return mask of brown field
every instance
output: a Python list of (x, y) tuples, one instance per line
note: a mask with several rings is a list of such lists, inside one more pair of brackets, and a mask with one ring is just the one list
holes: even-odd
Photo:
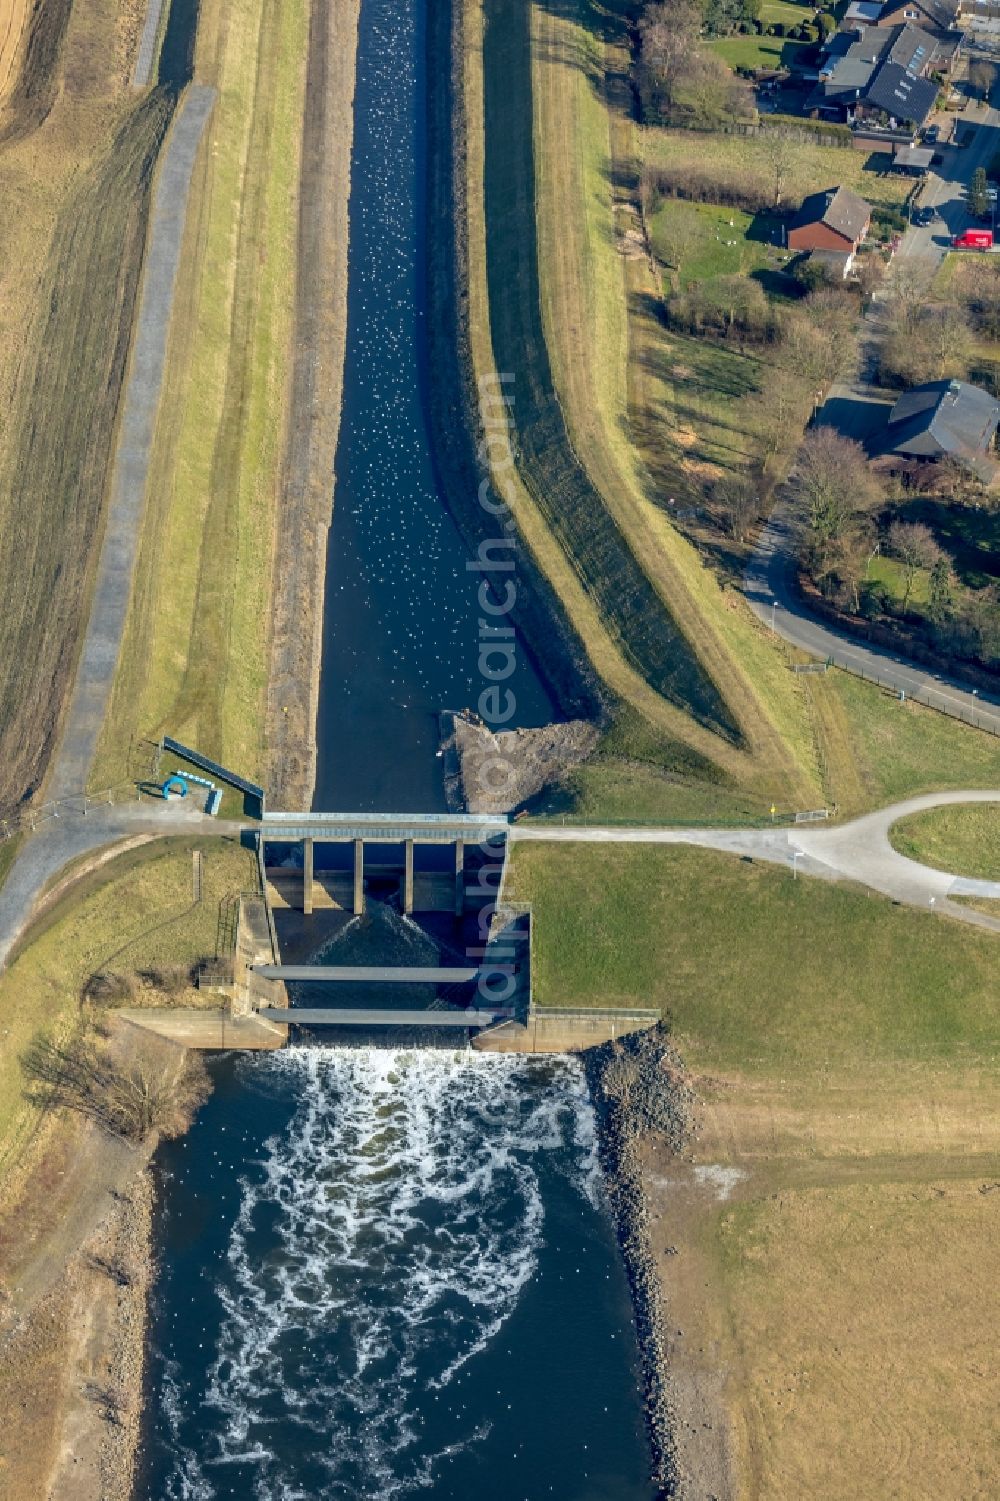
[(138, 5), (104, 0), (79, 0), (70, 8), (58, 0), (35, 9), (17, 75), (0, 115), (0, 202), (0, 408), (12, 415), (0, 431), (0, 576), (19, 585), (7, 590), (0, 635), (0, 815), (31, 795), (42, 779), (76, 656), (101, 526), (121, 383), (124, 375), (142, 252), (151, 176), (171, 108), (163, 95), (130, 95), (127, 80)]
[(26, 33), (31, 0), (0, 0), (0, 104), (9, 95), (16, 75), (15, 69), (18, 59), (18, 53)]

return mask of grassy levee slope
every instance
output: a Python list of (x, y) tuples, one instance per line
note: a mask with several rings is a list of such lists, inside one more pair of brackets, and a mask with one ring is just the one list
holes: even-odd
[[(470, 289), (476, 366), (515, 373), (511, 387), (521, 481), (510, 501), (522, 534), (562, 599), (596, 669), (611, 689), (668, 738), (709, 761), (731, 778), (805, 799), (818, 795), (815, 755), (804, 704), (776, 652), (733, 596), (725, 597), (690, 548), (646, 497), (629, 436), (627, 401), (629, 335), (625, 273), (614, 230), (612, 184), (621, 174), (612, 151), (612, 120), (603, 91), (604, 43), (586, 4), (518, 6), (506, 0), (487, 0), (482, 9), (470, 0), (466, 12), (466, 112), (469, 125)], [(482, 254), (489, 302), (476, 287), (476, 250)], [(484, 135), (483, 189), (477, 194), (476, 166)], [(482, 82), (476, 77), (476, 36), (482, 35)], [(475, 325), (488, 317), (491, 346)]]
[(251, 775), (263, 772), (270, 592), (277, 500), (286, 423), (294, 316), (298, 178), (309, 15), (307, 0), (274, 6), (259, 0), (204, 0), (195, 55), (195, 80), (219, 88), (210, 131), (195, 169), (142, 537), (125, 640), (92, 780), (107, 786), (136, 772), (131, 750), (138, 738), (170, 732)]
[(518, 436), (522, 475), (548, 525), (575, 566), (628, 661), (668, 701), (691, 712), (700, 723), (734, 739), (738, 730), (719, 692), (671, 616), (668, 604), (660, 597), (572, 445), (557, 395), (543, 326), (535, 220), (535, 157), (531, 127), (531, 7), (516, 0), (486, 0), (484, 46), (485, 193), (487, 264), (494, 355), (497, 371), (513, 377), (509, 389)]
[[(28, 934), (28, 941), (0, 978), (0, 1001), (5, 1019), (4, 1047), (0, 1056), (0, 1199), (9, 1192), (13, 1165), (43, 1123), (43, 1114), (27, 1095), (21, 1059), (32, 1038), (41, 1033), (62, 1041), (80, 1026), (81, 995), (90, 976), (100, 970), (133, 977), (163, 968), (185, 967), (229, 952), (233, 905), (240, 892), (256, 890), (256, 869), (252, 853), (234, 840), (157, 841), (116, 857), (108, 865), (80, 877)], [(192, 902), (192, 849), (203, 850), (202, 902)], [(152, 987), (116, 1004), (164, 1003), (165, 998)], [(198, 993), (188, 993), (174, 1004), (198, 1004)], [(201, 998), (217, 1005), (218, 997), (207, 991)]]
[(1000, 1474), (994, 1438), (999, 1376), (988, 1344), (1000, 1310), (994, 1261), (1000, 1213), (1000, 1065), (996, 935), (890, 903), (855, 887), (811, 880), (708, 851), (516, 845), (509, 893), (534, 905), (536, 998), (547, 1005), (659, 1005), (666, 1011), (698, 1095), (697, 1134), (679, 1157), (652, 1138), (645, 1143), (650, 1244), (665, 1299), (666, 1365), (678, 1414), (680, 1455), (697, 1493), (792, 1501), (807, 1497), (937, 1497), (951, 1501), (996, 1494)]
[[(127, 94), (127, 56), (120, 13), (110, 0), (79, 0), (60, 46), (51, 45), (45, 74), (27, 47), (18, 81), (0, 115), (0, 199), (5, 204), (0, 263), (0, 406), (7, 414), (0, 430), (0, 574), (5, 584), (5, 606), (0, 623), (0, 818), (36, 791), (44, 775), (86, 621), (89, 587), (96, 562), (141, 265), (153, 169), (172, 108), (169, 96), (159, 91), (140, 98)], [(40, 122), (33, 102), (41, 94), (52, 96)], [(41, 7), (32, 24), (51, 19), (59, 7)]]

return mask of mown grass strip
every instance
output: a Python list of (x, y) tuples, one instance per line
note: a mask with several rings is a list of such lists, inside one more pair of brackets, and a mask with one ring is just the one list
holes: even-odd
[(276, 504), (285, 428), (294, 319), (297, 194), (308, 27), (307, 0), (276, 7), (252, 0), (225, 7), (220, 0), (203, 0), (195, 75), (220, 89), (208, 148), (195, 175), (185, 250), (187, 274), (175, 307), (146, 518), (127, 631), (109, 715), (92, 781), (109, 784), (130, 774), (129, 746), (141, 735), (155, 740), (164, 730), (251, 777), (263, 772), (270, 592)]

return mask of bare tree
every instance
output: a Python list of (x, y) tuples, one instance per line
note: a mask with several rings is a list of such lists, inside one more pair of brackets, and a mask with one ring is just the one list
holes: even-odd
[(817, 427), (808, 432), (799, 450), (789, 484), (789, 496), (803, 532), (813, 567), (819, 572), (826, 568), (835, 549), (850, 534), (855, 532), (882, 501), (882, 488), (878, 477), (873, 471), (861, 446), (828, 427)]
[(789, 176), (796, 157), (796, 147), (789, 135), (780, 129), (766, 132), (761, 140), (762, 154), (767, 163), (773, 196), (773, 207), (780, 207)]
[(930, 528), (924, 524), (894, 520), (888, 529), (888, 543), (892, 554), (904, 565), (904, 591), (901, 603), (904, 614), (907, 610), (918, 571), (922, 568), (931, 570), (943, 554)]
[(154, 1129), (169, 1135), (179, 1133), (204, 1097), (207, 1079), (202, 1066), (190, 1063), (179, 1070), (173, 1057), (142, 1054), (122, 1059), (84, 1035), (61, 1044), (43, 1036), (36, 1038), (20, 1060), (33, 1098), (47, 1106), (69, 1108), (95, 1121), (110, 1134), (132, 1142), (140, 1142)]
[(762, 509), (758, 486), (751, 475), (738, 473), (724, 476), (713, 487), (713, 497), (724, 513), (728, 530), (737, 541), (744, 542), (755, 524), (760, 518)]

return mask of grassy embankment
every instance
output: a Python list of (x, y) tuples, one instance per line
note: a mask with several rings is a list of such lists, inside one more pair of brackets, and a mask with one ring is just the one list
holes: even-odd
[[(595, 667), (622, 704), (596, 759), (572, 777), (558, 808), (586, 818), (758, 819), (773, 800), (786, 807), (818, 796), (856, 812), (880, 796), (881, 770), (850, 758), (865, 710), (855, 695), (791, 679), (784, 651), (750, 619), (741, 598), (722, 589), (666, 519), (665, 467), (679, 480), (678, 496), (686, 497), (703, 469), (744, 468), (755, 440), (741, 403), (767, 383), (759, 357), (703, 340), (665, 334), (656, 312), (659, 280), (629, 235), (641, 152), (674, 148), (704, 154), (705, 139), (683, 132), (643, 131), (640, 143), (628, 114), (603, 85), (604, 67), (626, 67), (616, 10), (599, 12), (583, 0), (562, 7), (536, 6), (533, 13), (534, 154), (517, 142), (517, 121), (528, 117), (522, 38), (504, 5), (491, 10), (492, 64), (503, 84), (484, 130), (481, 7), (470, 0), (466, 8), (465, 99), (469, 122), (468, 195), (471, 329), (476, 370), (513, 369), (522, 481), (512, 497), (520, 530), (561, 597)], [(627, 633), (636, 617), (609, 618), (579, 559), (593, 544), (590, 520), (604, 504), (681, 627), (680, 653), (696, 652), (740, 726), (755, 725), (742, 755), (674, 712), (629, 659)], [(850, 181), (876, 201), (895, 201), (903, 190), (858, 154), (805, 141), (792, 143), (784, 160), (788, 194), (801, 194), (828, 179)], [(939, 731), (954, 753), (948, 760), (919, 759), (913, 773), (919, 786), (948, 785), (951, 766), (973, 764), (979, 784), (991, 779), (979, 736), (958, 726)], [(730, 171), (767, 174), (766, 148), (754, 140), (712, 137)], [(547, 430), (546, 466), (532, 450), (532, 427), (541, 426), (549, 389), (556, 390), (565, 427), (562, 439)], [(892, 718), (890, 705), (868, 695), (879, 723)], [(571, 463), (583, 470), (585, 484), (575, 488), (564, 480)], [(563, 504), (558, 526), (545, 507), (555, 494)], [(523, 226), (534, 208), (537, 255)], [(493, 263), (497, 280), (491, 304), (488, 271)], [(750, 241), (736, 247), (741, 263)]]
[[(4, 1019), (4, 1045), (0, 1055), (0, 1170), (7, 1190), (17, 1159), (36, 1134), (43, 1116), (26, 1098), (20, 1055), (39, 1031), (61, 1041), (72, 1035), (81, 1024), (81, 994), (90, 976), (100, 970), (139, 975), (156, 970), (192, 966), (199, 960), (229, 953), (233, 898), (258, 886), (254, 855), (233, 840), (219, 840), (154, 842), (120, 856), (98, 870), (80, 876), (31, 931), (28, 944), (0, 976), (0, 1006)], [(193, 903), (192, 850), (203, 850), (202, 901)], [(156, 1003), (163, 1000), (153, 988), (139, 991), (135, 1004)], [(198, 1004), (198, 992), (186, 992), (184, 1005)]]
[(37, 789), (45, 770), (77, 655), (95, 565), (138, 284), (153, 169), (170, 114), (170, 102), (162, 92), (139, 97), (127, 89), (133, 9), (104, 0), (79, 0), (72, 8), (55, 2), (33, 11), (6, 103), (0, 104), (0, 201), (4, 202), (0, 260), (0, 406), (9, 416), (0, 428), (0, 574), (8, 584), (0, 627), (0, 817)]
[(285, 434), (294, 315), (298, 177), (308, 31), (307, 0), (270, 7), (261, 0), (240, 0), (235, 6), (204, 0), (195, 55), (195, 81), (214, 84), (220, 92), (193, 182), (144, 527), (126, 637), (92, 783), (106, 785), (142, 770), (129, 763), (129, 746), (139, 737), (157, 738), (164, 729), (251, 776), (262, 772), (270, 597), (276, 509)]
[[(689, 1376), (720, 1396), (716, 1427), (731, 1435), (737, 1495), (783, 1501), (812, 1495), (965, 1497), (993, 1493), (999, 1473), (990, 1431), (999, 1392), (987, 1341), (999, 1310), (992, 1266), (997, 1229), (1000, 1096), (995, 936), (893, 905), (858, 888), (830, 885), (701, 851), (516, 848), (511, 891), (535, 906), (537, 998), (553, 1005), (660, 1004), (668, 1011), (701, 1100), (693, 1167), (647, 1144), (654, 1244), (671, 1324), (684, 1329), (669, 1358), (676, 1390), (683, 1394)], [(733, 1169), (728, 1200), (716, 1169)]]
[[(740, 599), (724, 593), (645, 491), (628, 430), (628, 329), (625, 272), (613, 226), (610, 119), (600, 87), (601, 45), (577, 20), (577, 9), (489, 4), (485, 64), (482, 70), (482, 10), (473, 0), (466, 7), (465, 101), (469, 122), (468, 188), (471, 321), (475, 362), (480, 376), (494, 368), (515, 371), (514, 407), (521, 465), (513, 504), (521, 533), (556, 589), (598, 673), (627, 711), (615, 725), (617, 770), (631, 776), (634, 816), (666, 816), (693, 773), (701, 778), (707, 802), (716, 807), (763, 800), (773, 788), (798, 801), (819, 795), (814, 750), (801, 696), (772, 645), (754, 625)], [(713, 731), (704, 710), (706, 679), (722, 710), (715, 723), (736, 722), (740, 745)], [(656, 745), (655, 763), (630, 753), (635, 745)], [(668, 673), (657, 674), (655, 658), (669, 663)], [(534, 87), (532, 83), (530, 22), (534, 35)]]
[(891, 842), (901, 853), (930, 866), (963, 876), (1000, 882), (1000, 804), (966, 804), (927, 810), (900, 820), (890, 830)]

